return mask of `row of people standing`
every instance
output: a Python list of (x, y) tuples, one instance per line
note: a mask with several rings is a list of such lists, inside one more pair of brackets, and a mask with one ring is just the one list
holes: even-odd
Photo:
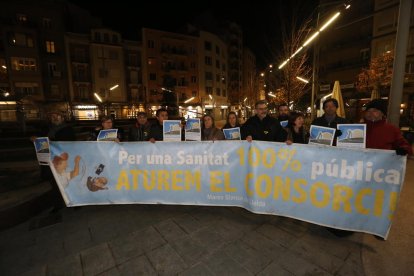
[[(267, 103), (264, 101), (258, 101), (255, 106), (255, 110), (256, 114), (248, 119), (243, 125), (239, 125), (237, 115), (233, 112), (229, 112), (226, 123), (222, 129), (240, 127), (242, 139), (249, 141), (256, 140), (306, 144), (308, 141), (309, 135), (304, 126), (304, 115), (299, 112), (289, 112), (288, 105), (283, 105), (279, 106), (279, 115), (278, 119), (272, 117), (268, 115)], [(362, 123), (367, 124), (367, 131), (366, 144), (367, 148), (398, 150), (401, 153), (412, 153), (411, 145), (404, 139), (398, 128), (386, 122), (387, 104), (385, 100), (378, 99), (370, 102), (366, 105), (366, 109)], [(156, 113), (156, 123), (150, 124), (145, 113), (138, 113), (136, 124), (129, 129), (129, 141), (162, 141), (163, 137), (163, 121), (168, 119), (168, 113), (166, 109), (159, 109)], [(338, 104), (337, 99), (329, 98), (323, 104), (324, 115), (313, 120), (311, 124), (319, 126), (328, 127), (336, 129), (338, 124), (343, 124), (350, 123), (348, 120), (337, 115)], [(221, 129), (216, 128), (214, 118), (210, 115), (205, 115), (202, 119), (202, 140), (224, 140), (224, 135)], [(104, 116), (101, 121), (101, 127), (95, 130), (91, 135), (89, 140), (96, 140), (97, 135), (101, 129), (109, 129), (113, 128), (113, 122), (111, 116)], [(51, 131), (48, 136), (53, 137), (67, 131), (67, 126), (63, 123), (58, 126), (51, 127)], [(125, 136), (122, 129), (118, 129), (118, 141), (125, 141)], [(280, 125), (280, 121), (284, 121), (288, 121), (288, 125), (284, 128)], [(341, 135), (340, 131), (336, 131), (335, 136), (337, 137)], [(68, 140), (75, 140), (71, 136)]]

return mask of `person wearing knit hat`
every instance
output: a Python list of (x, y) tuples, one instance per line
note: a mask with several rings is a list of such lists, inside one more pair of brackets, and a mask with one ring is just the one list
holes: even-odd
[(387, 106), (387, 101), (380, 99), (375, 99), (365, 105), (364, 121), (367, 125), (366, 136), (366, 148), (379, 149), (395, 150), (397, 155), (405, 155), (413, 153), (411, 145), (405, 140), (401, 133), (400, 129), (390, 123), (386, 122)]
[(366, 104), (365, 109), (366, 110), (373, 108), (378, 110), (381, 111), (384, 116), (387, 116), (387, 101), (382, 99), (375, 99), (370, 102)]

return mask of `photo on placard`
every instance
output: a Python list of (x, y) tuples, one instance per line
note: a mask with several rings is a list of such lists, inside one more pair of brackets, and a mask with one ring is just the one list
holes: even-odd
[(97, 140), (98, 141), (115, 141), (115, 140), (117, 137), (117, 133), (118, 129), (109, 129), (105, 130), (101, 130), (98, 135)]
[(181, 141), (181, 121), (179, 120), (164, 120), (163, 123), (163, 141)]
[(366, 146), (366, 124), (338, 124), (337, 129), (341, 131), (341, 135), (337, 137), (337, 147), (346, 147), (361, 148), (365, 148)]
[(189, 118), (186, 123), (185, 132), (185, 140), (188, 141), (201, 141), (201, 128), (200, 119), (198, 118)]
[(34, 144), (38, 161), (40, 165), (48, 165), (50, 162), (50, 152), (49, 141), (48, 137), (39, 137), (35, 139)]
[(241, 140), (240, 129), (241, 128), (237, 127), (235, 128), (223, 129), (223, 132), (226, 140)]
[(321, 126), (311, 125), (310, 129), (310, 133), (309, 144), (311, 144), (332, 145), (334, 139), (336, 129), (332, 128), (324, 127)]

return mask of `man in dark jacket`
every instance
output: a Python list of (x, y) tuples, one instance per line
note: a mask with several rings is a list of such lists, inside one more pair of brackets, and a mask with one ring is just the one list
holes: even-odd
[(333, 98), (331, 98), (324, 101), (323, 106), (324, 114), (320, 117), (317, 118), (313, 120), (312, 125), (314, 125), (332, 128), (337, 128), (337, 124), (344, 124), (349, 123), (348, 120), (337, 115), (336, 111), (337, 111), (339, 105), (337, 100)]
[(147, 119), (147, 116), (145, 112), (140, 112), (137, 117), (137, 121), (135, 125), (130, 128), (128, 140), (131, 141), (147, 141), (149, 133), (150, 125)]
[(168, 113), (166, 109), (162, 108), (156, 111), (156, 115), (157, 121), (152, 125), (151, 125), (149, 133), (148, 140), (153, 143), (156, 141), (163, 141), (163, 122), (164, 120), (168, 120)]
[(267, 115), (268, 111), (267, 104), (264, 100), (258, 101), (255, 105), (255, 115), (249, 118), (245, 123), (242, 128), (242, 138), (250, 142), (250, 141), (255, 140), (268, 141), (285, 142), (287, 137), (286, 131), (282, 128), (278, 120)]

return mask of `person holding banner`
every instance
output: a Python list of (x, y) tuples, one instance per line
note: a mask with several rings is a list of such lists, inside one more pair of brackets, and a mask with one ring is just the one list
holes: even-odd
[(130, 128), (128, 139), (130, 141), (147, 141), (149, 133), (150, 125), (147, 119), (147, 116), (145, 112), (139, 112), (137, 117), (136, 120), (137, 120), (135, 125)]
[[(114, 126), (113, 118), (112, 116), (106, 115), (101, 118), (101, 126), (97, 127), (94, 131), (91, 132), (88, 140), (91, 141), (97, 141), (97, 140), (99, 133), (101, 130), (105, 130), (114, 129), (113, 124)], [(124, 133), (122, 129), (118, 128), (117, 134), (117, 138), (115, 138), (115, 142), (119, 142), (123, 141), (124, 135)]]
[(287, 137), (286, 144), (290, 145), (293, 143), (307, 144), (309, 139), (309, 135), (307, 131), (305, 130), (304, 125), (304, 117), (303, 113), (300, 112), (292, 111), (289, 116), (288, 123), (287, 127), (285, 129), (287, 133)]
[(153, 143), (155, 143), (155, 141), (163, 141), (163, 122), (164, 120), (168, 120), (168, 112), (166, 109), (162, 108), (156, 111), (156, 115), (157, 121), (152, 125), (151, 126), (149, 130), (148, 140)]
[(223, 127), (223, 129), (228, 129), (232, 128), (241, 127), (240, 123), (238, 121), (237, 116), (235, 112), (232, 111), (228, 113), (226, 123)]
[(245, 139), (250, 142), (254, 140), (284, 142), (286, 141), (287, 135), (286, 131), (282, 127), (277, 119), (268, 116), (268, 110), (266, 101), (262, 100), (255, 103), (255, 115), (249, 118), (245, 123), (242, 128), (242, 139)]
[(278, 118), (279, 122), (285, 121), (290, 119), (289, 118), (290, 112), (289, 107), (287, 103), (283, 103), (278, 106)]
[(364, 115), (364, 121), (367, 125), (366, 138), (366, 147), (374, 149), (382, 149), (395, 150), (397, 155), (402, 155), (413, 154), (412, 147), (402, 135), (400, 129), (391, 124), (386, 122), (387, 108), (387, 104), (386, 100), (380, 99), (375, 99), (370, 102), (366, 104), (366, 107)]
[(225, 140), (224, 133), (219, 128), (215, 127), (215, 125), (214, 118), (210, 115), (204, 115), (202, 119), (201, 136), (201, 141), (206, 141)]
[[(311, 124), (313, 125), (332, 128), (336, 129), (337, 128), (337, 124), (346, 124), (350, 122), (348, 120), (337, 115), (337, 111), (339, 104), (337, 100), (333, 98), (329, 98), (323, 102), (323, 107), (324, 113), (322, 116), (315, 119), (313, 121)], [(336, 130), (335, 133), (335, 138), (339, 136), (343, 134), (340, 130)], [(334, 139), (333, 145), (335, 146), (336, 144), (336, 139)]]

